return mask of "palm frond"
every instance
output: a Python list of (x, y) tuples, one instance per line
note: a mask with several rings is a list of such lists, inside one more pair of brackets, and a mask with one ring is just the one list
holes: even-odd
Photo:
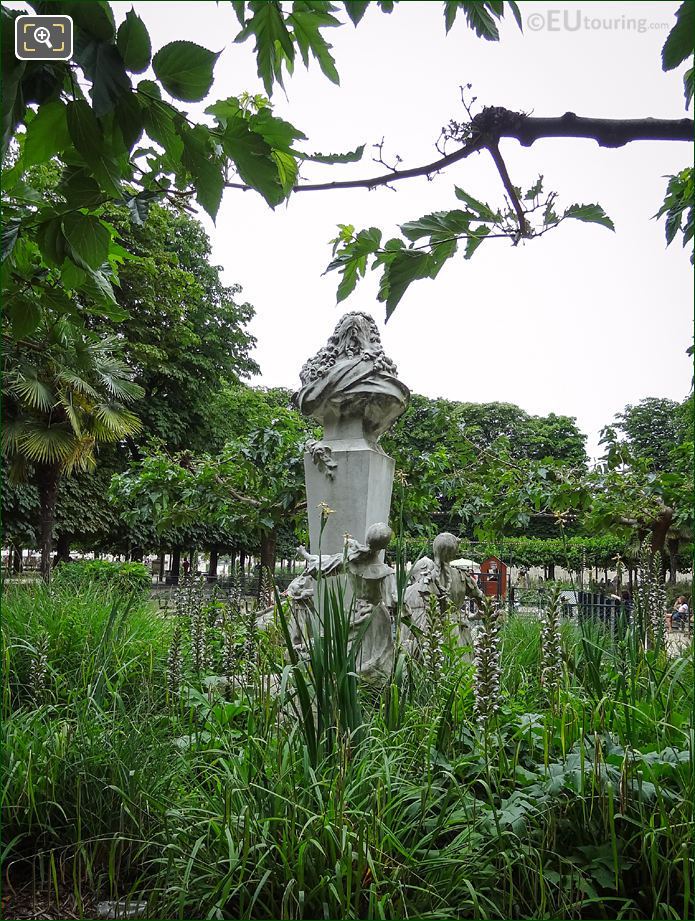
[(66, 473), (71, 474), (76, 470), (83, 471), (91, 471), (95, 469), (96, 465), (96, 460), (94, 451), (96, 442), (94, 436), (86, 435), (76, 440), (71, 455), (64, 460), (64, 469)]
[(35, 376), (26, 376), (20, 373), (11, 386), (11, 391), (21, 400), (27, 404), (30, 408), (46, 412), (50, 410), (56, 403), (56, 396), (49, 386)]
[(72, 394), (67, 394), (65, 398), (61, 400), (61, 404), (64, 409), (75, 435), (80, 438), (82, 434), (82, 429), (78, 412), (73, 403)]
[(18, 446), (27, 459), (39, 463), (52, 463), (59, 462), (64, 463), (74, 449), (76, 438), (68, 426), (64, 423), (56, 425), (42, 425), (40, 421), (24, 423), (24, 431), (19, 437)]
[(92, 413), (94, 421), (112, 436), (110, 440), (117, 440), (127, 435), (136, 433), (142, 428), (142, 424), (137, 416), (119, 404), (107, 403), (101, 403), (94, 406)]
[(0, 438), (2, 454), (6, 456), (15, 455), (19, 447), (19, 440), (24, 428), (24, 423), (19, 420), (8, 420), (3, 423), (2, 430)]
[(96, 399), (99, 395), (97, 391), (81, 376), (70, 370), (63, 370), (58, 373), (57, 378), (60, 383), (68, 386), (74, 390), (85, 395), (90, 396)]

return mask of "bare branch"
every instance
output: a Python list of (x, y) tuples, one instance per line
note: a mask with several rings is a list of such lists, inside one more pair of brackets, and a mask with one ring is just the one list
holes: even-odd
[[(601, 147), (614, 148), (636, 141), (692, 141), (695, 128), (694, 119), (658, 119), (654, 118), (626, 119), (586, 118), (568, 112), (559, 117), (535, 117), (498, 107), (487, 107), (471, 120), (472, 137), (457, 150), (433, 162), (409, 169), (391, 171), (385, 174), (359, 179), (319, 183), (306, 183), (295, 186), (293, 192), (324, 191), (341, 189), (372, 188), (407, 179), (434, 174), (505, 138), (517, 139), (522, 146), (530, 146), (539, 139), (560, 137), (594, 139)], [(226, 187), (247, 190), (251, 187), (242, 183), (228, 182)]]

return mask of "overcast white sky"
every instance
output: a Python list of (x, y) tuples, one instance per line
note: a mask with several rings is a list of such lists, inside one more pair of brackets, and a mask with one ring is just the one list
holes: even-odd
[[(561, 413), (576, 416), (595, 456), (599, 429), (627, 404), (650, 395), (684, 399), (693, 374), (685, 350), (693, 339), (692, 268), (679, 243), (665, 249), (663, 224), (651, 219), (664, 199), (665, 177), (692, 162), (692, 149), (684, 143), (636, 142), (616, 151), (599, 148), (593, 141), (548, 139), (524, 149), (513, 139), (501, 148), (514, 183), (527, 188), (541, 172), (547, 189), (558, 190), (560, 204), (600, 202), (616, 224), (616, 231), (571, 221), (543, 238), (513, 249), (505, 240), (487, 241), (470, 261), (451, 259), (436, 280), (414, 282), (385, 328), (383, 306), (376, 301), (376, 273), (361, 283), (348, 301), (335, 308), (336, 273), (323, 276), (337, 222), (381, 227), (388, 237), (400, 223), (438, 209), (456, 208), (455, 184), (496, 206), (502, 203), (501, 180), (483, 153), (453, 166), (433, 181), (416, 178), (391, 189), (303, 193), (273, 213), (256, 194), (227, 190), (215, 226), (205, 218), (226, 283), (238, 282), (257, 312), (253, 325), (263, 385), (296, 387), (300, 365), (323, 344), (344, 310), (370, 311), (380, 325), (386, 352), (397, 362), (401, 379), (415, 392), (461, 400), (515, 402), (532, 414)], [(461, 18), (446, 37), (441, 2), (406, 2), (389, 15), (370, 8), (357, 30), (350, 24), (331, 33), (342, 86), (330, 85), (313, 62), (308, 73), (301, 64), (273, 100), (278, 113), (306, 132), (310, 150), (339, 151), (386, 138), (386, 150), (411, 167), (435, 158), (434, 141), (449, 118), (463, 120), (458, 85), (471, 82), (479, 103), (549, 115), (685, 117), (681, 71), (662, 73), (659, 52), (674, 19), (677, 2), (521, 3), (523, 35), (510, 18), (502, 27), (499, 44), (477, 39)], [(135, 8), (148, 25), (154, 48), (183, 37), (222, 52), (210, 101), (243, 91), (262, 92), (250, 43), (232, 44), (239, 27), (229, 4), (135, 2)], [(350, 176), (382, 171), (365, 156), (363, 163), (350, 168)], [(312, 178), (336, 178), (339, 168), (314, 167)], [(131, 3), (115, 3), (119, 21)], [(591, 20), (574, 29), (576, 13)], [(552, 10), (556, 28), (546, 28)]]

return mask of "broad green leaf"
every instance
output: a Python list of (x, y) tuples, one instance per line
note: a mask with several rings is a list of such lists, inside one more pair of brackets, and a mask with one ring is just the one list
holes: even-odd
[(126, 15), (125, 19), (118, 28), (117, 45), (126, 68), (133, 73), (142, 73), (148, 68), (151, 58), (151, 41), (146, 27), (142, 19), (131, 9)]
[(280, 182), (277, 164), (273, 158), (271, 148), (261, 136), (252, 130), (241, 117), (229, 122), (222, 138), (222, 144), (226, 154), (232, 159), (242, 180), (247, 184), (261, 193), (271, 207), (280, 203), (287, 196)]
[(363, 17), (369, 4), (369, 0), (344, 0), (344, 5), (347, 13), (354, 26), (357, 26)]
[(1, 261), (3, 262), (7, 257), (11, 255), (18, 237), (21, 224), (21, 219), (18, 215), (9, 218), (5, 218), (2, 224), (1, 237)]
[(284, 59), (290, 64), (294, 61), (295, 49), (283, 16), (279, 0), (251, 0), (248, 5), (253, 14), (239, 34), (235, 37), (235, 42), (242, 42), (254, 34), (256, 41), (254, 49), (257, 59), (257, 70), (268, 96), (272, 95), (273, 84), (276, 80), (282, 87), (282, 63)]
[(180, 132), (183, 143), (183, 151), (182, 162), (191, 175), (196, 189), (196, 196), (199, 203), (214, 221), (220, 206), (224, 183), (222, 168), (209, 145), (209, 132), (204, 126), (200, 125), (191, 130), (185, 125)]
[(0, 8), (1, 40), (1, 49), (0, 62), (2, 66), (2, 154), (3, 160), (10, 141), (13, 137), (16, 126), (23, 120), (26, 109), (23, 93), (19, 91), (21, 81), (25, 73), (26, 63), (18, 61), (14, 53), (14, 43), (15, 21), (20, 11), (8, 11), (4, 6)]
[(117, 304), (110, 281), (106, 277), (102, 272), (86, 273), (84, 281), (78, 290), (99, 306), (99, 313), (115, 321), (123, 320), (128, 316), (127, 312)]
[(15, 339), (21, 339), (29, 336), (36, 330), (41, 320), (41, 308), (39, 303), (32, 298), (21, 296), (8, 300), (4, 306), (4, 313), (9, 318), (12, 330), (12, 334)]
[(212, 85), (214, 67), (220, 53), (215, 53), (190, 41), (179, 40), (167, 44), (154, 55), (152, 63), (155, 74), (166, 90), (175, 98), (190, 102), (200, 101), (206, 97)]
[(408, 250), (404, 250), (396, 253), (391, 261), (385, 265), (380, 288), (378, 299), (386, 304), (386, 320), (388, 320), (410, 285), (414, 280), (428, 277), (431, 271), (430, 256), (427, 252)]
[(339, 76), (335, 65), (335, 61), (330, 52), (331, 45), (327, 43), (320, 31), (321, 27), (332, 27), (340, 25), (339, 21), (329, 13), (310, 8), (308, 3), (294, 2), (292, 14), (288, 18), (288, 24), (292, 26), (296, 43), (299, 49), (304, 65), (308, 68), (310, 52), (318, 62), (324, 75), (333, 83), (339, 84)]
[(615, 230), (613, 222), (606, 214), (602, 207), (597, 204), (581, 205), (577, 204), (573, 204), (565, 210), (564, 217), (576, 219), (585, 222), (597, 223), (610, 229)]
[(460, 0), (459, 5), (463, 10), (469, 27), (473, 29), (478, 36), (490, 41), (499, 41), (499, 33), (497, 25), (493, 17), (494, 14), (499, 18), (500, 13), (493, 13), (493, 3), (482, 0)]
[(144, 127), (144, 109), (137, 94), (129, 91), (119, 99), (116, 105), (115, 116), (122, 137), (127, 150), (131, 151), (141, 138)]
[(82, 268), (93, 271), (98, 270), (108, 257), (109, 246), (111, 239), (111, 234), (96, 217), (77, 212), (64, 215), (62, 222), (63, 232), (70, 248), (71, 258)]
[(67, 122), (70, 136), (76, 149), (88, 163), (92, 163), (99, 158), (102, 152), (103, 141), (101, 129), (92, 109), (86, 101), (82, 100), (69, 102), (67, 109)]
[(64, 103), (59, 101), (45, 103), (39, 107), (37, 114), (28, 125), (22, 155), (23, 165), (27, 167), (47, 161), (70, 145), (71, 141), (66, 115), (66, 107)]
[(455, 187), (455, 195), (459, 200), (463, 201), (483, 220), (494, 222), (498, 217), (492, 209), (486, 204), (474, 198), (459, 187)]
[(674, 69), (694, 53), (695, 49), (695, 4), (690, 0), (685, 0), (676, 12), (676, 23), (667, 38), (662, 49), (662, 70), (667, 71)]
[(364, 277), (367, 267), (367, 256), (376, 254), (379, 249), (381, 241), (381, 231), (377, 228), (373, 227), (366, 230), (360, 231), (353, 240), (345, 243), (342, 249), (328, 265), (324, 273), (337, 269), (341, 271), (342, 277), (337, 290), (337, 303), (339, 303), (350, 295), (354, 289), (359, 277)]
[(42, 257), (48, 264), (60, 266), (66, 257), (67, 246), (63, 232), (60, 218), (56, 217), (43, 222), (38, 225), (36, 237)]
[(95, 116), (101, 117), (112, 111), (118, 100), (131, 89), (131, 81), (127, 74), (120, 54), (116, 46), (108, 42), (92, 40), (76, 52), (76, 59), (92, 83), (91, 95)]
[(684, 86), (685, 106), (688, 110), (692, 101), (695, 89), (695, 68), (691, 67), (684, 75), (683, 80)]
[(276, 149), (272, 151), (272, 156), (277, 166), (279, 180), (284, 192), (288, 197), (294, 187), (298, 173), (298, 167), (297, 162), (292, 155), (282, 150)]
[(131, 219), (134, 224), (140, 226), (144, 224), (147, 218), (151, 203), (161, 197), (161, 193), (150, 191), (143, 191), (135, 195), (125, 196), (125, 202), (131, 215)]
[(478, 218), (469, 213), (457, 209), (446, 212), (436, 212), (422, 217), (418, 220), (407, 222), (400, 227), (401, 231), (408, 240), (415, 241), (426, 236), (439, 240), (462, 235), (468, 233), (470, 222)]
[(353, 151), (341, 154), (324, 154), (320, 153), (308, 154), (297, 152), (297, 156), (304, 160), (330, 165), (337, 164), (357, 162), (361, 160), (366, 146), (362, 144)]
[(482, 226), (482, 227), (471, 230), (471, 235), (467, 241), (464, 256), (465, 259), (470, 259), (475, 251), (483, 241), (486, 236), (490, 233), (490, 228), (486, 226)]
[(265, 141), (273, 148), (287, 152), (292, 152), (294, 141), (307, 139), (303, 133), (288, 122), (273, 116), (269, 109), (264, 109), (250, 117), (248, 122), (251, 129), (262, 136)]
[(176, 110), (168, 103), (150, 99), (144, 113), (145, 129), (150, 138), (158, 143), (166, 152), (172, 161), (180, 160), (183, 152), (183, 144), (176, 130), (174, 120), (177, 116)]
[(67, 167), (57, 189), (66, 199), (68, 205), (74, 208), (92, 208), (103, 202), (104, 194), (96, 181), (84, 168), (74, 167)]
[(158, 84), (152, 80), (144, 79), (139, 82), (137, 86), (137, 92), (142, 94), (145, 98), (161, 100), (161, 90)]
[(60, 12), (71, 16), (76, 27), (90, 36), (98, 40), (107, 42), (113, 40), (115, 33), (115, 24), (113, 14), (109, 4), (103, 0), (91, 0), (87, 3), (78, 1), (61, 4)]

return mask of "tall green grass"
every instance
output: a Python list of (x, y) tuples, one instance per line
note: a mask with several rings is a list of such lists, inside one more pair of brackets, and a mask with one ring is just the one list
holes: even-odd
[[(349, 613), (339, 592), (328, 593), (312, 626), (308, 657), (292, 657), (282, 642), (283, 611), (278, 611), (281, 632), (253, 640), (248, 620), (233, 623), (239, 652), (233, 689), (211, 685), (194, 662), (187, 617), (181, 623), (181, 674), (176, 699), (167, 694), (167, 660), (174, 625), (145, 604), (94, 592), (78, 595), (25, 586), (5, 593), (3, 635), (3, 823), (6, 872), (32, 866), (38, 885), (60, 871), (79, 896), (144, 897), (151, 918), (692, 918), (693, 910), (693, 803), (695, 799), (693, 651), (669, 659), (662, 648), (645, 650), (628, 625), (614, 636), (599, 625), (563, 625), (562, 684), (551, 707), (541, 683), (541, 632), (539, 623), (516, 616), (502, 629), (500, 707), (483, 739), (473, 718), (473, 669), (464, 652), (447, 646), (439, 679), (398, 653), (391, 679), (380, 693), (362, 687), (354, 672), (355, 643), (349, 639)], [(208, 619), (207, 670), (221, 675), (223, 647), (212, 616)], [(39, 690), (31, 685), (42, 648), (46, 650), (45, 680)]]

